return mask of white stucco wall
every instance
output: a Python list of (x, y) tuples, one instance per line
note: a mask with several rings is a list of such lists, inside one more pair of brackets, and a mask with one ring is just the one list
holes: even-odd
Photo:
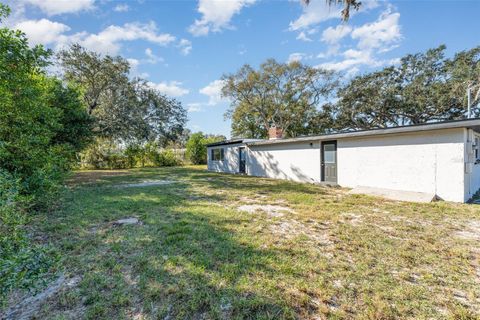
[(286, 143), (266, 145), (253, 145), (249, 146), (247, 156), (247, 174), (257, 176), (291, 180), (303, 182), (320, 182), (320, 149), (319, 142), (296, 142), (294, 143)]
[[(209, 171), (221, 172), (232, 173), (239, 173), (239, 158), (238, 149), (240, 146), (244, 146), (244, 144), (240, 143), (239, 144), (223, 145), (225, 146), (207, 147), (207, 166)], [(224, 148), (224, 161), (213, 161), (211, 158), (211, 149), (219, 149)]]
[(338, 164), (338, 184), (347, 187), (365, 186), (410, 191), (433, 193), (445, 200), (461, 202), (465, 201), (464, 185), (464, 152), (465, 128), (432, 131), (347, 139), (338, 140), (337, 152)]

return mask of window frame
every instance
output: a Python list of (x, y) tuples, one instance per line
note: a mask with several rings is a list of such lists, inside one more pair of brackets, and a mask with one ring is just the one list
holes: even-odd
[(225, 153), (224, 148), (213, 148), (212, 147), (210, 157), (211, 155), (211, 161), (218, 162), (224, 161)]

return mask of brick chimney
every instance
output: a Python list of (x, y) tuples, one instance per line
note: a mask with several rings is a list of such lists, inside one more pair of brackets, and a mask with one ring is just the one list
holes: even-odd
[(283, 129), (279, 127), (273, 126), (272, 125), (269, 129), (268, 133), (269, 135), (269, 140), (280, 139), (283, 137)]

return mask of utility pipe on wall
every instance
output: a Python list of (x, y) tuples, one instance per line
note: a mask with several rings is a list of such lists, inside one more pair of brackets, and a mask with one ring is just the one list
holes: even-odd
[(467, 92), (467, 118), (471, 118), (471, 87), (468, 87)]

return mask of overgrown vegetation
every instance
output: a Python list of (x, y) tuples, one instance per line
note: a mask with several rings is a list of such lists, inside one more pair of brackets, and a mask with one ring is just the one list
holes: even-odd
[[(140, 165), (171, 166), (180, 164), (179, 157), (170, 150), (159, 151), (158, 145), (163, 147), (182, 136), (187, 113), (180, 103), (149, 87), (145, 81), (140, 79), (130, 79), (128, 62), (120, 57), (103, 57), (75, 45), (60, 53), (63, 80), (48, 74), (47, 67), (51, 65), (53, 52), (40, 45), (30, 47), (24, 33), (1, 26), (0, 31), (0, 305), (4, 303), (8, 293), (15, 289), (32, 289), (56, 274), (58, 257), (46, 246), (38, 245), (32, 241), (28, 221), (36, 214), (46, 214), (56, 203), (64, 180), (72, 168), (78, 164), (78, 155), (82, 150), (96, 167), (105, 168), (128, 167)], [(118, 146), (139, 144), (141, 154), (117, 154)], [(0, 23), (11, 12), (7, 6), (0, 4)], [(116, 144), (111, 150), (97, 150), (109, 143)]]
[[(0, 305), (4, 302), (5, 297), (12, 289), (19, 288), (33, 289), (42, 279), (45, 283), (56, 264), (56, 260), (47, 247), (31, 243), (24, 226), (28, 218), (26, 211), (44, 210), (51, 205), (53, 197), (65, 175), (75, 160), (75, 154), (85, 146), (92, 136), (90, 128), (91, 120), (85, 111), (76, 90), (47, 75), (45, 71), (51, 52), (40, 46), (30, 47), (23, 33), (0, 27), (0, 263)], [(0, 5), (0, 21), (10, 13), (7, 7)]]
[[(81, 277), (78, 286), (61, 291), (36, 313), (37, 317), (61, 318), (68, 314), (71, 318), (104, 319), (138, 318), (152, 319), (477, 319), (480, 315), (480, 297), (478, 253), (480, 249), (480, 211), (479, 206), (441, 202), (427, 204), (401, 203), (371, 197), (347, 194), (346, 190), (278, 180), (206, 172), (204, 167), (183, 167), (179, 168), (141, 169), (117, 172), (82, 172), (74, 179), (72, 192), (64, 195), (64, 206), (45, 217), (36, 217), (33, 226), (43, 238), (47, 238), (66, 258), (65, 265), (67, 277)], [(112, 222), (129, 217), (137, 217), (142, 224), (118, 226)], [(127, 187), (143, 181), (169, 181), (169, 184)]]
[(133, 143), (125, 147), (120, 146), (107, 139), (98, 139), (97, 142), (80, 154), (80, 168), (85, 169), (120, 169), (142, 167), (152, 167), (175, 166), (182, 165), (184, 158), (184, 151), (170, 148), (166, 149), (162, 149), (158, 144), (153, 142), (142, 144)]

